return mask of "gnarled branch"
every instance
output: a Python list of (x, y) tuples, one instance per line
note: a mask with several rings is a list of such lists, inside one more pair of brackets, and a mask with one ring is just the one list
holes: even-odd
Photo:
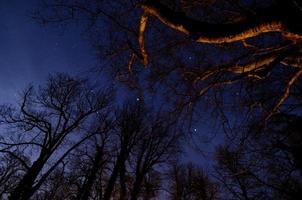
[[(282, 6), (278, 5), (264, 11), (257, 13), (257, 16), (249, 17), (242, 21), (232, 23), (224, 24), (212, 24), (204, 22), (199, 21), (186, 16), (183, 12), (176, 12), (172, 10), (166, 6), (158, 2), (152, 1), (148, 1), (139, 5), (144, 10), (145, 14), (148, 14), (157, 18), (163, 23), (171, 28), (184, 33), (188, 35), (198, 42), (205, 43), (227, 43), (239, 41), (260, 35), (260, 34), (270, 32), (280, 32), (286, 37), (290, 39), (302, 39), (302, 35), (291, 33), (288, 29), (280, 12), (287, 13), (287, 9), (282, 11)], [(141, 29), (144, 24), (141, 23)], [(140, 35), (144, 32), (140, 31)]]

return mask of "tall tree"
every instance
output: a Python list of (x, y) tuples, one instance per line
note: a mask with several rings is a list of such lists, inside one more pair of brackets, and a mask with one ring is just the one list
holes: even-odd
[[(11, 193), (9, 199), (12, 200), (27, 200), (37, 191), (49, 175), (62, 163), (69, 153), (78, 147), (94, 134), (85, 128), (92, 117), (105, 109), (110, 102), (111, 98), (110, 93), (94, 90), (83, 80), (78, 80), (63, 74), (49, 77), (47, 84), (39, 88), (36, 93), (33, 87), (26, 89), (22, 96), (22, 100), (20, 105), (17, 109), (10, 106), (1, 106), (1, 123), (7, 125), (13, 129), (12, 138), (18, 138), (14, 141), (6, 141), (9, 137), (5, 136), (5, 140), (1, 141), (1, 152), (7, 153), (14, 156), (16, 159), (26, 166), (26, 171), (16, 186)], [(34, 161), (29, 164), (19, 156), (13, 153), (15, 149), (19, 149), (23, 147), (23, 153)]]
[[(291, 133), (289, 139), (286, 131), (277, 135), (265, 128), (267, 134), (250, 134), (249, 127), (250, 123), (255, 124), (255, 128), (271, 126), (270, 121), (275, 121), (279, 111), (288, 116), (294, 113), (298, 115), (301, 111), (301, 51), (302, 27), (300, 19), (302, 15), (302, 2), (298, 0), (265, 0), (261, 1), (253, 0), (184, 0), (180, 1), (166, 0), (126, 1), (122, 0), (114, 1), (52, 1), (48, 0), (33, 16), (42, 23), (66, 23), (76, 20), (84, 21), (87, 26), (98, 55), (102, 60), (110, 61), (110, 66), (115, 78), (126, 83), (130, 88), (138, 91), (142, 99), (148, 99), (150, 93), (155, 93), (156, 97), (163, 97), (164, 107), (176, 114), (196, 114), (202, 108), (208, 112), (211, 107), (222, 119), (221, 125), (226, 134), (228, 144), (217, 152), (218, 166), (217, 171), (219, 179), (225, 187), (225, 194), (238, 199), (276, 198), (280, 195), (285, 198), (290, 198), (299, 193), (299, 189), (290, 189), (281, 185), (287, 183), (295, 188), (299, 183), (291, 177), (300, 165), (300, 161), (297, 157), (300, 147), (291, 141), (290, 137), (298, 138), (297, 134)], [(119, 178), (124, 181), (124, 170), (116, 170), (116, 178), (111, 178), (112, 185), (106, 194), (113, 194), (114, 184)], [(203, 118), (210, 122), (207, 113), (199, 116), (183, 115), (191, 120)], [(127, 186), (120, 180), (120, 189), (124, 195), (127, 191)], [(280, 138), (277, 146), (272, 145), (273, 139)], [(291, 125), (295, 131), (300, 129), (295, 125)], [(122, 163), (120, 168), (125, 169)]]

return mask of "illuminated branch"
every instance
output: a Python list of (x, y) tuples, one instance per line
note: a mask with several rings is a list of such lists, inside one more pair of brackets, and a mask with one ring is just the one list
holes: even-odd
[[(213, 70), (210, 70), (203, 73), (194, 80), (194, 84), (198, 81), (203, 81), (215, 76), (220, 73), (230, 72), (236, 74), (246, 74), (246, 76), (261, 79), (261, 77), (257, 75), (257, 72), (260, 72), (260, 70), (264, 70), (269, 67), (273, 63), (276, 61), (277, 55), (273, 54), (274, 55), (267, 56), (257, 60), (249, 63), (245, 65), (237, 65), (221, 66)], [(189, 73), (195, 73), (193, 72), (186, 72)]]
[[(297, 52), (297, 48), (299, 48), (299, 44), (297, 45), (287, 47), (289, 48), (284, 47), (277, 50), (265, 56), (258, 60), (243, 66), (228, 67), (224, 67), (221, 69), (217, 69), (213, 71), (207, 72), (202, 76), (197, 77), (194, 81), (195, 83), (199, 80), (205, 80), (222, 72), (231, 72), (239, 75), (228, 79), (222, 80), (217, 81), (219, 82), (213, 82), (209, 84), (203, 88), (199, 91), (197, 96), (201, 96), (205, 94), (209, 90), (212, 88), (223, 85), (232, 84), (241, 80), (245, 78), (254, 78), (261, 79), (271, 71), (275, 65), (279, 63), (293, 53)], [(271, 115), (277, 111), (281, 105), (287, 98), (289, 95), (289, 91), (294, 82), (302, 75), (302, 70), (295, 74), (289, 82), (285, 92), (283, 96), (273, 110)]]
[(146, 14), (142, 15), (140, 21), (139, 38), (139, 44), (141, 52), (143, 58), (143, 62), (144, 66), (147, 66), (148, 62), (148, 56), (147, 52), (145, 48), (145, 32), (148, 20), (148, 16), (149, 15)]
[(131, 75), (133, 71), (133, 65), (135, 61), (136, 57), (137, 56), (133, 53), (132, 52), (130, 59), (128, 63), (128, 70)]
[[(302, 37), (301, 35), (289, 32), (286, 27), (283, 21), (280, 17), (280, 8), (276, 7), (270, 9), (262, 13), (257, 14), (257, 15), (239, 22), (224, 24), (210, 24), (205, 22), (201, 22), (197, 20), (187, 17), (184, 13), (176, 12), (172, 10), (166, 6), (154, 1), (148, 1), (141, 4), (141, 8), (148, 14), (153, 16), (159, 19), (163, 23), (171, 28), (184, 33), (188, 35), (198, 42), (207, 43), (227, 43), (239, 41), (249, 38), (257, 36), (263, 33), (272, 32), (280, 32), (286, 37), (290, 39), (301, 39)], [(144, 31), (140, 31), (141, 35)], [(287, 12), (283, 10), (282, 12)], [(142, 22), (141, 27), (142, 29)]]
[(282, 64), (298, 68), (302, 68), (302, 52), (301, 50), (296, 54), (286, 58), (282, 61), (281, 62)]
[(276, 55), (271, 55), (273, 56), (263, 58), (247, 64), (242, 66), (239, 66), (237, 65), (233, 67), (231, 67), (225, 70), (233, 73), (240, 74), (250, 72), (254, 72), (264, 68), (270, 64), (276, 59)]
[(198, 81), (202, 81), (207, 80), (219, 74), (229, 72), (240, 75), (259, 79), (263, 79), (259, 75), (265, 72), (267, 73), (272, 70), (273, 66), (279, 63), (283, 64), (288, 66), (297, 68), (297, 67), (301, 68), (301, 60), (300, 53), (299, 49), (300, 43), (296, 43), (298, 44), (284, 46), (277, 48), (273, 51), (272, 51), (249, 63), (243, 65), (239, 65), (235, 63), (241, 58), (237, 58), (233, 61), (228, 64), (223, 66), (219, 66), (201, 73), (197, 71), (189, 71), (184, 73), (191, 75), (195, 75), (196, 77), (193, 83), (195, 84)]

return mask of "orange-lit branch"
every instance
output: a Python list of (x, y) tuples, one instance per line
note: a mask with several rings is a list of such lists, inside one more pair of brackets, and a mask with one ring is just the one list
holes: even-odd
[(249, 63), (242, 65), (235, 64), (241, 59), (237, 59), (224, 66), (219, 66), (201, 73), (195, 72), (186, 72), (189, 74), (196, 74), (194, 82), (195, 83), (198, 81), (203, 81), (211, 78), (219, 74), (229, 72), (236, 74), (240, 74), (248, 77), (260, 79), (263, 77), (258, 76), (257, 73), (263, 70), (271, 70), (273, 65), (276, 64), (281, 63), (288, 66), (297, 68), (301, 68), (302, 61), (301, 58), (301, 52), (296, 50), (298, 49), (300, 44), (285, 46), (277, 48), (273, 51), (272, 51)]
[(298, 68), (302, 68), (302, 51), (301, 49), (298, 53), (286, 58), (282, 61), (281, 62), (282, 64)]
[(289, 32), (284, 24), (280, 18), (280, 14), (279, 11), (272, 9), (269, 10), (260, 14), (256, 17), (248, 18), (242, 21), (232, 23), (224, 24), (211, 24), (203, 22), (187, 17), (184, 13), (176, 12), (172, 10), (166, 6), (154, 1), (150, 2), (148, 1), (141, 4), (141, 8), (148, 14), (153, 16), (159, 19), (163, 23), (171, 28), (186, 34), (193, 38), (195, 41), (205, 43), (227, 43), (239, 41), (260, 35), (260, 34), (270, 32), (280, 32), (286, 37), (293, 39), (302, 38), (302, 36)]
[(257, 60), (257, 61), (252, 62), (245, 65), (240, 66), (238, 65), (231, 67), (225, 70), (227, 71), (238, 74), (252, 72), (254, 72), (260, 69), (264, 68), (270, 64), (275, 60), (276, 56), (277, 55), (272, 55), (272, 56)]
[(220, 73), (230, 72), (236, 74), (245, 74), (250, 77), (259, 78), (261, 78), (260, 77), (253, 74), (260, 70), (264, 69), (268, 66), (274, 62), (277, 57), (277, 55), (276, 54), (272, 54), (272, 55), (261, 58), (257, 60), (244, 65), (234, 65), (230, 64), (226, 66), (220, 66), (217, 68), (213, 70), (209, 70), (203, 73), (199, 76), (196, 78), (195, 82), (200, 81), (202, 81), (210, 78)]
[(136, 58), (136, 54), (134, 53), (132, 53), (130, 57), (130, 59), (128, 63), (128, 71), (131, 75), (133, 71), (133, 66)]
[(139, 34), (139, 44), (142, 56), (143, 65), (146, 67), (148, 63), (148, 56), (145, 46), (145, 32), (148, 20), (148, 16), (147, 14), (143, 14), (141, 17), (140, 21)]

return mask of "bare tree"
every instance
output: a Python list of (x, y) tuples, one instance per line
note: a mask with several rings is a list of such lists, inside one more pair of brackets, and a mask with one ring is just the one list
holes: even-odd
[[(23, 93), (21, 103), (18, 109), (8, 106), (1, 106), (1, 123), (6, 124), (15, 130), (11, 135), (19, 140), (15, 141), (1, 141), (1, 151), (6, 151), (26, 166), (26, 171), (16, 186), (11, 193), (9, 199), (14, 200), (21, 200), (29, 199), (40, 187), (47, 178), (64, 160), (68, 155), (71, 152), (95, 134), (88, 131), (85, 127), (92, 117), (105, 109), (110, 102), (111, 97), (110, 93), (95, 91), (87, 85), (84, 80), (77, 80), (62, 74), (50, 77), (45, 87), (40, 87), (36, 93), (32, 86)], [(33, 161), (32, 164), (27, 165), (23, 159), (14, 153), (14, 149), (18, 149), (23, 146), (23, 153), (31, 157)], [(5, 139), (10, 138), (5, 136)], [(64, 146), (64, 149), (60, 148)]]
[(6, 199), (10, 192), (16, 187), (16, 183), (20, 180), (20, 176), (24, 176), (23, 175), (27, 169), (27, 165), (30, 163), (30, 159), (25, 157), (22, 153), (23, 152), (19, 152), (18, 153), (19, 149), (12, 151), (4, 149), (3, 148), (0, 152), (1, 152), (0, 163), (0, 198), (2, 199)]
[[(202, 97), (214, 91), (225, 88), (231, 93), (240, 95), (246, 107), (250, 108), (263, 109), (263, 118), (268, 119), (279, 111), (289, 97), (294, 86), (302, 75), (301, 66), (301, 21), (301, 1), (294, 0), (286, 1), (278, 0), (252, 1), (246, 4), (245, 0), (189, 1), (156, 0), (144, 1), (103, 1), (75, 2), (67, 1), (44, 1), (44, 6), (34, 14), (35, 19), (43, 23), (60, 22), (67, 22), (84, 19), (88, 20), (89, 32), (95, 39), (93, 43), (102, 59), (106, 59), (111, 62), (117, 79), (127, 82), (130, 87), (136, 89), (144, 86), (139, 77), (147, 73), (148, 89), (155, 90), (158, 83), (162, 86), (161, 91), (167, 95), (165, 100), (173, 105), (175, 111), (193, 110), (195, 104), (201, 101)], [(270, 92), (272, 100), (268, 104), (267, 99), (259, 99), (262, 88), (269, 88), (274, 84), (274, 89)], [(99, 29), (98, 23), (104, 25), (102, 29)], [(148, 70), (141, 70), (141, 66), (148, 68)], [(143, 87), (144, 92), (148, 91)], [(245, 101), (249, 97), (249, 102)]]
[[(87, 200), (94, 196), (102, 198), (102, 177), (105, 170), (107, 166), (111, 159), (111, 142), (112, 133), (114, 129), (114, 123), (108, 117), (108, 115), (105, 115), (98, 118), (92, 124), (96, 133), (96, 135), (91, 138), (91, 143), (88, 144), (86, 148), (88, 152), (86, 153), (89, 160), (87, 163), (84, 163), (85, 167), (84, 168), (84, 176), (78, 189), (77, 194), (75, 199), (82, 200)], [(74, 155), (80, 158), (77, 158), (80, 163), (76, 163), (75, 168), (78, 168), (79, 164), (86, 160), (79, 154)], [(96, 183), (101, 187), (95, 188)], [(76, 172), (80, 172), (79, 170), (75, 169)]]
[(45, 181), (39, 190), (33, 195), (31, 199), (38, 200), (47, 200), (51, 199), (55, 200), (59, 200), (63, 199), (70, 200), (74, 199), (74, 197), (76, 193), (76, 189), (75, 184), (77, 179), (76, 178), (73, 174), (68, 173), (67, 167), (65, 162), (64, 164), (56, 168), (53, 172)]
[[(172, 121), (164, 117), (162, 114), (153, 116), (152, 112), (147, 109), (142, 103), (134, 103), (130, 104), (126, 104), (122, 110), (118, 112), (116, 117), (117, 121), (116, 127), (117, 127), (116, 133), (117, 139), (115, 140), (116, 152), (114, 157), (116, 158), (114, 163), (112, 166), (112, 170), (104, 190), (104, 198), (115, 196), (120, 199), (129, 199), (134, 200), (141, 196), (140, 192), (143, 191), (147, 183), (147, 176), (154, 171), (159, 164), (167, 164), (168, 160), (177, 154), (178, 148), (177, 144), (179, 140), (180, 133), (178, 129), (175, 125), (175, 121)], [(119, 184), (115, 183), (119, 180)]]
[(130, 165), (132, 165), (134, 169), (134, 181), (131, 187), (130, 199), (134, 200), (138, 199), (142, 190), (144, 182), (147, 181), (147, 175), (155, 171), (159, 164), (166, 165), (172, 160), (176, 158), (180, 150), (179, 146), (178, 146), (181, 134), (180, 130), (175, 123), (175, 121), (171, 121), (171, 116), (168, 117), (147, 115), (144, 124), (144, 128), (142, 132), (142, 136), (139, 141), (135, 148), (135, 150), (132, 154), (132, 158), (130, 161)]
[(272, 118), (271, 122), (264, 127), (259, 128), (259, 124), (254, 124), (248, 133), (237, 133), (237, 138), (233, 138), (229, 143), (219, 149), (217, 155), (218, 164), (216, 168), (217, 179), (221, 182), (225, 194), (229, 194), (230, 198), (241, 199), (297, 199), (301, 194), (302, 188), (300, 162), (298, 155), (301, 149), (301, 137), (298, 133), (300, 129), (300, 117), (286, 114), (279, 114)]
[(68, 159), (71, 163), (65, 173), (71, 177), (77, 177), (75, 182), (69, 187), (73, 188), (77, 188), (73, 199), (85, 200), (83, 199), (131, 199), (133, 200), (141, 198), (148, 199), (155, 197), (160, 193), (162, 174), (159, 169), (166, 165), (178, 155), (179, 149), (180, 131), (175, 125), (175, 121), (162, 114), (155, 114), (150, 111), (141, 103), (134, 103), (126, 103), (122, 109), (117, 109), (114, 116), (110, 119), (101, 118), (93, 122), (92, 125), (96, 133), (85, 145), (83, 145), (72, 155)]

